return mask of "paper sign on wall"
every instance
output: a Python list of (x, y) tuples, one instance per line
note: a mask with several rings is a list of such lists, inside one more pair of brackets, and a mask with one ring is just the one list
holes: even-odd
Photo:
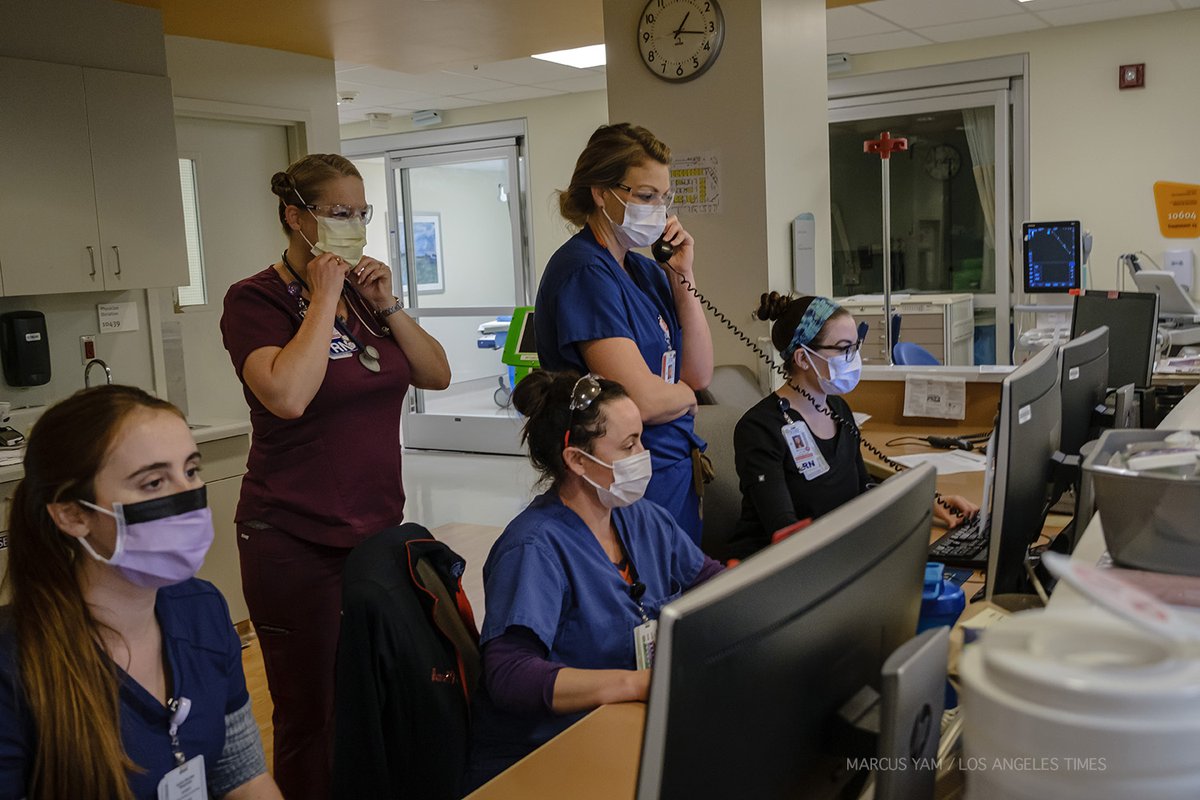
[(1154, 192), (1161, 234), (1168, 238), (1196, 238), (1200, 236), (1200, 185), (1159, 181), (1154, 184)]
[(133, 302), (102, 304), (97, 305), (99, 333), (108, 333), (136, 331), (140, 329), (140, 323), (137, 304)]
[(674, 203), (670, 213), (683, 212), (690, 214), (715, 214), (721, 211), (719, 158), (713, 153), (677, 155), (673, 156), (670, 171), (671, 188), (675, 193)]
[(909, 375), (905, 380), (904, 416), (917, 416), (961, 420), (965, 419), (965, 379), (921, 377)]

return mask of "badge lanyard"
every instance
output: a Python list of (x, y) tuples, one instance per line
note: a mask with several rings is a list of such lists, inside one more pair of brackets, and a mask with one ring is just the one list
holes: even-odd
[(795, 412), (799, 418), (794, 420), (789, 413), (790, 405), (785, 398), (779, 398), (779, 404), (785, 423), (781, 429), (781, 434), (799, 472), (808, 480), (814, 480), (830, 470), (829, 464), (821, 452), (811, 431), (798, 412)]
[(636, 604), (642, 622), (633, 629), (633, 641), (635, 653), (636, 669), (647, 669), (653, 666), (657, 626), (657, 620), (651, 620), (646, 612), (642, 599), (648, 587), (639, 578), (631, 553), (622, 540), (618, 529), (617, 538), (629, 567), (629, 572), (634, 582), (629, 586), (630, 596)]
[[(349, 327), (335, 314), (335, 328), (347, 339), (352, 342), (359, 352), (358, 360), (369, 370), (376, 373), (380, 372), (380, 353), (373, 345), (366, 345), (350, 331)], [(378, 338), (383, 338), (390, 332), (385, 327), (382, 333), (375, 332), (366, 322), (355, 307), (344, 285), (342, 294), (346, 301), (347, 306), (355, 315), (367, 330)], [(284, 253), (282, 259), (285, 266), (289, 272), (302, 289), (311, 292), (310, 288), (294, 269)], [(300, 297), (301, 302), (307, 307), (307, 302)]]
[(177, 699), (173, 698), (168, 701), (168, 708), (172, 713), (170, 718), (168, 731), (170, 738), (171, 747), (177, 766), (182, 766), (186, 761), (179, 742), (178, 731), (189, 715), (192, 703), (187, 697), (181, 697)]

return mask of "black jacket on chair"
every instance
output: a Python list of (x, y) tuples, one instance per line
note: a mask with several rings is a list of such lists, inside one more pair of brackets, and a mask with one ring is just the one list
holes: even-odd
[(408, 523), (382, 531), (354, 549), (344, 569), (342, 625), (337, 655), (333, 797), (358, 800), (412, 798), (439, 800), (459, 797), (469, 741), (469, 698), (479, 676), (478, 633), (460, 581), (466, 562), (419, 524)]

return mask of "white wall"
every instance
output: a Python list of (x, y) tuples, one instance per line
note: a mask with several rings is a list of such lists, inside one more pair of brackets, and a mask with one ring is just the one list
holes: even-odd
[[(1197, 248), (1196, 239), (1163, 239), (1158, 227), (1151, 185), (1160, 179), (1200, 184), (1200, 160), (1196, 154), (1196, 132), (1200, 127), (1200, 104), (1197, 100), (1196, 77), (1200, 72), (1200, 11), (1183, 11), (854, 57), (855, 75), (1019, 53), (1029, 53), (1030, 215), (1036, 219), (1081, 219), (1093, 233), (1095, 242), (1091, 258), (1093, 288), (1115, 288), (1118, 284), (1117, 255), (1143, 249), (1160, 262), (1163, 248)], [(1120, 91), (1117, 87), (1118, 66), (1132, 63), (1146, 63), (1146, 88)]]
[[(443, 126), (471, 124), (525, 118), (528, 132), (529, 163), (527, 168), (530, 184), (528, 208), (533, 249), (531, 255), (535, 276), (539, 277), (551, 255), (573, 232), (558, 213), (555, 190), (567, 187), (575, 162), (594, 129), (608, 122), (606, 92), (599, 91), (562, 95), (548, 98), (468, 108), (443, 112)], [(372, 128), (366, 122), (344, 125), (341, 130), (342, 138), (348, 139), (415, 130), (406, 117), (390, 120), (388, 128)]]
[[(178, 36), (165, 37), (167, 67), (178, 109), (182, 98), (251, 107), (242, 112), (254, 116), (254, 107), (294, 110), (307, 124), (307, 152), (339, 152), (340, 146), (336, 108), (336, 85), (332, 60), (268, 49)], [(238, 115), (238, 108), (227, 108), (229, 114)]]

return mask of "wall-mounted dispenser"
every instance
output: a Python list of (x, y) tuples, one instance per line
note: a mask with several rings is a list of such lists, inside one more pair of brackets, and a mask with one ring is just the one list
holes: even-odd
[(10, 386), (21, 387), (42, 385), (48, 383), (51, 377), (51, 364), (45, 316), (39, 311), (21, 310), (0, 314), (0, 352), (5, 380)]

